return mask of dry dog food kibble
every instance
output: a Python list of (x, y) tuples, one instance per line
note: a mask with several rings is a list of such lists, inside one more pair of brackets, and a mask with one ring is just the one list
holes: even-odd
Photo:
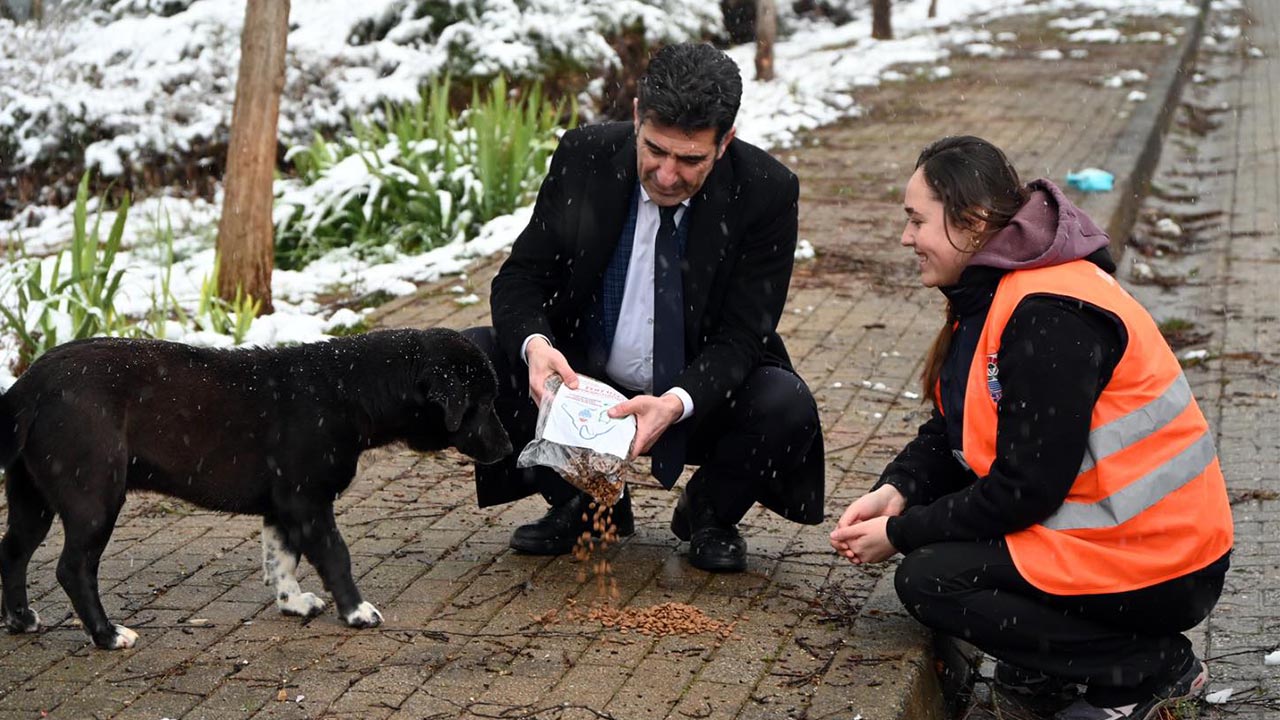
[(596, 581), (597, 597), (600, 601), (607, 603), (619, 596), (616, 580), (611, 577), (612, 568), (608, 560), (603, 558), (591, 560), (598, 549), (601, 553), (617, 540), (617, 529), (612, 517), (612, 505), (605, 505), (592, 501), (588, 511), (583, 514), (582, 521), (591, 523), (592, 531), (584, 531), (578, 539), (572, 555), (585, 566), (578, 573), (578, 582), (586, 582), (586, 568), (590, 567)]
[[(591, 524), (592, 531), (584, 531), (578, 540), (572, 555), (583, 565), (578, 574), (578, 582), (586, 582), (588, 568), (595, 579), (596, 599), (587, 609), (579, 609), (575, 600), (570, 599), (563, 619), (570, 621), (591, 620), (625, 634), (633, 632), (659, 637), (674, 635), (712, 634), (727, 640), (735, 630), (736, 622), (725, 623), (706, 616), (699, 608), (688, 604), (671, 602), (642, 608), (616, 608), (612, 605), (620, 596), (616, 579), (612, 577), (612, 564), (606, 559), (595, 555), (617, 541), (616, 527), (612, 519), (612, 507), (593, 502), (581, 519)], [(534, 619), (542, 623), (553, 623), (560, 619), (561, 614), (555, 610)]]
[(708, 616), (695, 606), (684, 603), (668, 602), (641, 608), (615, 608), (608, 604), (595, 604), (584, 609), (578, 607), (575, 601), (570, 598), (564, 611), (553, 610), (534, 618), (538, 623), (549, 624), (561, 621), (574, 622), (585, 620), (596, 621), (606, 628), (617, 629), (621, 634), (637, 633), (653, 637), (663, 637), (677, 635), (712, 634), (723, 640), (729, 639), (736, 629), (737, 621), (729, 622), (718, 621)]
[(560, 474), (572, 484), (590, 494), (597, 503), (610, 508), (621, 498), (623, 484), (619, 478), (622, 465), (614, 456), (585, 452), (570, 457), (568, 465), (560, 470)]
[(617, 609), (607, 606), (592, 607), (586, 614), (587, 618), (601, 622), (606, 628), (617, 628), (622, 632), (632, 631), (651, 636), (661, 637), (675, 635), (714, 634), (723, 639), (729, 639), (737, 623), (724, 623), (709, 617), (695, 606), (683, 603), (669, 602), (642, 608), (627, 608)]

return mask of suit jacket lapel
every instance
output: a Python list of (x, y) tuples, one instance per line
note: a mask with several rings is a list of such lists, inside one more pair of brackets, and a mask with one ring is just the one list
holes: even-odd
[(721, 262), (733, 248), (739, 213), (732, 212), (731, 205), (735, 192), (732, 166), (726, 154), (715, 166), (692, 203), (692, 213), (682, 269), (685, 310), (686, 353), (692, 353), (699, 345), (692, 341), (697, 338), (701, 319), (714, 278)]

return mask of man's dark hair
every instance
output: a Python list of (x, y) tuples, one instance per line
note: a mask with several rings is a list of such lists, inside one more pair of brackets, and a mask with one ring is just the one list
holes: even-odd
[(641, 121), (651, 120), (689, 132), (715, 128), (717, 145), (733, 127), (741, 101), (742, 83), (738, 67), (725, 53), (707, 44), (677, 44), (666, 46), (651, 58), (646, 74), (638, 84), (638, 111)]

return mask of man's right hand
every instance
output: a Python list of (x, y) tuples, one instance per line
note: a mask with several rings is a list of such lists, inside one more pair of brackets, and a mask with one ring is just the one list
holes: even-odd
[(557, 350), (546, 340), (540, 337), (536, 337), (529, 341), (525, 351), (529, 372), (529, 392), (536, 405), (541, 404), (546, 382), (551, 375), (559, 375), (564, 383), (571, 389), (578, 389), (578, 377), (561, 352)]

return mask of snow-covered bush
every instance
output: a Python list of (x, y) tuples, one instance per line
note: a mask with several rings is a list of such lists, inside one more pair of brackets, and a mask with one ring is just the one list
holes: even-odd
[[(42, 27), (0, 21), (0, 194), (0, 219), (28, 203), (67, 204), (84, 169), (127, 187), (177, 184), (199, 174), (217, 173), (229, 129), (245, 4), (223, 0), (91, 0), (65, 3), (55, 18)], [(541, 80), (562, 93), (577, 94), (588, 81), (623, 63), (614, 47), (624, 36), (641, 38), (646, 45), (711, 37), (721, 31), (718, 5), (672, 0), (296, 0), (291, 5), (285, 90), (280, 113), (280, 136), (287, 145), (308, 141), (316, 131), (329, 132), (345, 126), (348, 117), (364, 115), (387, 102), (414, 102), (426, 82), (450, 73), (456, 81), (489, 81), (501, 75), (521, 83)]]

